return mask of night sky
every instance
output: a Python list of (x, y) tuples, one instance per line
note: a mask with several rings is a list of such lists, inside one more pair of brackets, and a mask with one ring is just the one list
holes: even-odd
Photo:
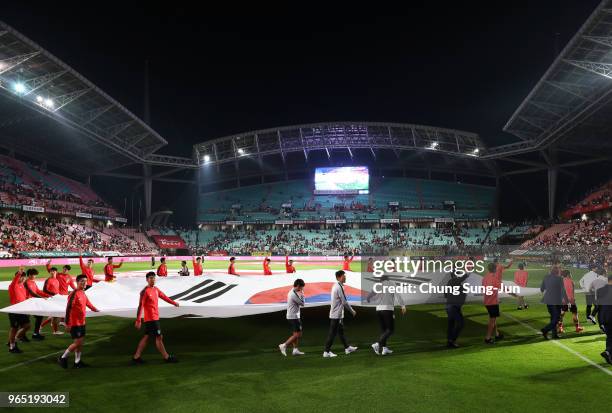
[(228, 10), (181, 7), (177, 1), (166, 7), (151, 4), (145, 7), (108, 2), (99, 7), (52, 2), (20, 3), (0, 6), (0, 18), (59, 57), (138, 115), (143, 116), (144, 60), (150, 61), (151, 124), (170, 144), (161, 152), (189, 157), (193, 143), (248, 130), (311, 122), (351, 120), (417, 123), (478, 132), (488, 146), (516, 140), (501, 131), (505, 122), (550, 65), (556, 53), (568, 42), (599, 2), (592, 0), (540, 0), (507, 2), (412, 2), (401, 10), (350, 5), (340, 9), (311, 4), (300, 7), (292, 4), (267, 10), (235, 4)]

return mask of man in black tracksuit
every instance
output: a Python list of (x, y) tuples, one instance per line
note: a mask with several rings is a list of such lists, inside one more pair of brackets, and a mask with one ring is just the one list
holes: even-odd
[(445, 293), (446, 301), (446, 311), (448, 316), (447, 339), (447, 348), (455, 348), (459, 347), (456, 341), (464, 325), (464, 318), (462, 312), (462, 306), (464, 305), (466, 298), (466, 294), (463, 290), (463, 283), (470, 275), (467, 273), (460, 277), (453, 272), (449, 281), (448, 281), (447, 286), (451, 287), (459, 294)]
[(600, 354), (609, 364), (612, 364), (612, 275), (608, 275), (608, 283), (607, 285), (596, 290), (595, 293), (596, 302), (599, 308), (598, 319), (599, 323), (603, 328), (606, 334), (606, 350)]
[(548, 311), (550, 315), (550, 323), (541, 330), (544, 339), (548, 340), (548, 333), (552, 331), (552, 339), (559, 339), (557, 328), (560, 319), (562, 303), (569, 301), (565, 290), (563, 281), (560, 275), (560, 267), (554, 266), (549, 274), (543, 280), (540, 289), (544, 294), (542, 302), (547, 305)]

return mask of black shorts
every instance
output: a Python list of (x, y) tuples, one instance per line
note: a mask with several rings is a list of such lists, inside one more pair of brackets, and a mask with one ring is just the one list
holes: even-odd
[(72, 338), (75, 339), (81, 338), (85, 337), (86, 333), (86, 326), (84, 325), (82, 326), (72, 326), (70, 332)]
[(11, 328), (20, 328), (24, 326), (29, 323), (30, 323), (30, 319), (29, 316), (30, 315), (9, 313), (8, 316)]
[(562, 305), (561, 310), (562, 308), (562, 312), (570, 312), (573, 314), (577, 314), (578, 312), (577, 306), (574, 304), (569, 305), (565, 304), (566, 305)]
[(499, 305), (487, 305), (486, 307), (490, 318), (496, 318), (500, 316), (500, 312)]
[(593, 294), (585, 294), (586, 304), (587, 305), (594, 305), (595, 303), (595, 295)]
[(154, 320), (156, 321), (151, 321), (145, 322), (145, 335), (148, 335), (153, 337), (157, 337), (162, 335), (160, 325), (160, 321), (158, 320)]
[(290, 319), (286, 320), (288, 321), (291, 328), (292, 332), (301, 332), (302, 330), (302, 326), (301, 319)]

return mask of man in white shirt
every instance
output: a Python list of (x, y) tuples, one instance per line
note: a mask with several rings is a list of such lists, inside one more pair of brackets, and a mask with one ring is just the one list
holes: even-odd
[[(597, 290), (607, 285), (608, 278), (605, 274), (605, 269), (602, 268), (598, 271), (599, 275), (591, 282), (590, 287), (589, 294), (592, 294), (594, 298), (593, 297), (594, 308), (590, 316), (593, 320), (597, 320), (596, 316), (597, 317), (599, 313), (600, 307), (597, 303), (597, 299), (596, 294)], [(600, 325), (601, 328), (601, 322)]]
[(287, 310), (286, 317), (292, 330), (292, 335), (283, 343), (278, 346), (280, 351), (283, 356), (287, 356), (286, 350), (289, 345), (293, 346), (292, 355), (296, 356), (305, 354), (298, 349), (299, 340), (302, 335), (302, 328), (300, 308), (304, 306), (305, 302), (303, 291), (305, 283), (302, 279), (296, 279), (294, 282), (294, 287), (288, 292), (287, 299)]
[(594, 280), (599, 276), (597, 266), (593, 264), (590, 267), (590, 271), (585, 274), (579, 281), (580, 288), (585, 291), (586, 305), (586, 317), (592, 324), (596, 324), (597, 322), (595, 318), (592, 314), (592, 308), (594, 304), (595, 299), (594, 292), (591, 292), (591, 285)]
[(387, 339), (394, 333), (395, 305), (400, 304), (402, 315), (406, 314), (406, 308), (401, 295), (393, 292), (389, 292), (389, 287), (395, 287), (395, 283), (389, 280), (388, 276), (384, 275), (380, 279), (380, 286), (382, 293), (376, 293), (373, 291), (368, 295), (367, 300), (369, 302), (376, 297), (376, 312), (379, 322), (381, 330), (381, 334), (377, 342), (373, 343), (371, 347), (377, 355), (387, 355), (394, 352), (387, 347)]
[(331, 347), (337, 334), (340, 338), (345, 348), (345, 354), (349, 354), (357, 350), (357, 347), (350, 346), (344, 335), (344, 331), (343, 320), (345, 307), (354, 317), (357, 313), (349, 304), (344, 291), (343, 285), (346, 281), (346, 276), (344, 270), (340, 270), (335, 273), (336, 278), (336, 282), (332, 288), (331, 293), (331, 305), (329, 317), (330, 319), (330, 327), (327, 339), (325, 345), (325, 349), (323, 355), (324, 358), (336, 357), (337, 355), (331, 352)]

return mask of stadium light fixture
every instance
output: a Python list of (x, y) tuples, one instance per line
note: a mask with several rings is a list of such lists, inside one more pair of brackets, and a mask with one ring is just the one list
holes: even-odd
[(21, 94), (25, 92), (26, 90), (26, 86), (21, 82), (16, 82), (14, 85), (14, 89), (16, 93)]
[(244, 155), (245, 153), (244, 149), (240, 148), (236, 151), (241, 155)]
[(210, 162), (210, 155), (204, 155), (204, 158), (203, 158), (206, 163)]
[(439, 144), (437, 144), (439, 143), (435, 141), (431, 143), (430, 149), (435, 150), (437, 149)]
[(42, 104), (43, 100), (44, 100), (42, 96), (38, 95), (36, 98), (36, 101), (41, 104)]
[(48, 108), (53, 108), (54, 106), (54, 101), (51, 99), (47, 98), (46, 100), (45, 98), (44, 105)]
[(478, 157), (479, 152), (479, 148), (475, 148), (471, 153), (468, 153), (468, 155), (476, 157), (477, 155)]

